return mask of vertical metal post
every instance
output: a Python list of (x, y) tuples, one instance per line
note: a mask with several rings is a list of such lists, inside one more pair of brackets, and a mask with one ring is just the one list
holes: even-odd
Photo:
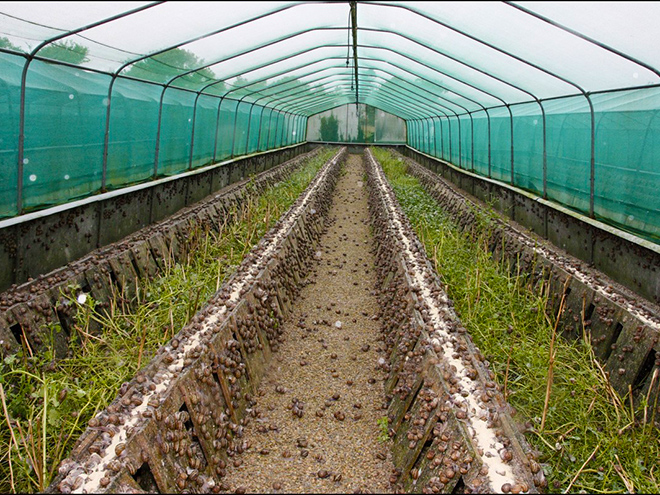
[(540, 108), (542, 113), (543, 137), (543, 198), (547, 199), (548, 196), (547, 191), (547, 139), (546, 116), (545, 111), (542, 103), (539, 101)]
[(461, 116), (457, 115), (458, 129), (458, 154), (459, 162), (458, 164), (459, 168), (462, 168), (462, 131), (461, 126), (460, 117)]
[(270, 136), (272, 125), (272, 115), (275, 110), (273, 108), (269, 116), (268, 123), (268, 131), (266, 140), (266, 144), (265, 151), (269, 150), (270, 148)]
[(158, 117), (157, 131), (155, 147), (155, 153), (153, 173), (153, 179), (157, 178), (158, 170), (158, 165), (160, 149), (160, 139), (161, 133), (162, 119), (164, 96), (168, 86), (163, 86), (160, 99)]
[(491, 178), (492, 176), (492, 157), (491, 159), (492, 151), (492, 142), (491, 121), (488, 109), (486, 109), (487, 120), (488, 130), (488, 177)]
[(301, 123), (301, 131), (303, 134), (301, 141), (307, 141), (307, 133), (308, 117), (303, 117)]
[(252, 102), (249, 113), (248, 119), (247, 130), (246, 142), (245, 155), (249, 154), (249, 145), (250, 131), (252, 116), (252, 111), (254, 107), (256, 102)]
[(19, 116), (18, 152), (17, 188), (17, 214), (19, 215), (23, 213), (23, 197), (24, 175), (24, 151), (25, 129), (25, 113), (26, 91), (26, 82), (28, 69), (33, 58), (30, 54), (27, 59), (22, 71)]
[(445, 158), (444, 149), (444, 134), (443, 129), (442, 120), (440, 116), (438, 116), (438, 121), (440, 125), (440, 135), (441, 153), (441, 157), (444, 161)]
[(235, 156), (234, 153), (235, 140), (236, 136), (237, 126), (237, 122), (239, 110), (239, 107), (241, 102), (240, 99), (237, 103), (235, 112), (234, 117), (234, 121), (232, 137), (231, 155), (232, 159)]
[(113, 73), (109, 86), (107, 100), (106, 111), (103, 154), (102, 171), (101, 192), (106, 192), (107, 188), (107, 173), (109, 149), (109, 134), (111, 111), (111, 105), (113, 88), (117, 77), (117, 75)]
[(263, 106), (260, 115), (258, 128), (257, 149), (258, 153), (260, 150), (260, 143), (262, 131), (263, 115), (267, 107)]
[(511, 170), (510, 175), (511, 173), (510, 181), (511, 185), (515, 185), (514, 174), (514, 129), (513, 114), (509, 104), (507, 104), (506, 107), (509, 112), (510, 118), (510, 123), (511, 145)]
[(453, 140), (452, 137), (452, 127), (451, 123), (450, 118), (451, 117), (447, 116), (448, 122), (448, 131), (449, 151), (449, 158), (447, 161), (451, 163), (452, 161)]
[(280, 134), (280, 143), (278, 147), (277, 145), (278, 148), (283, 146), (283, 142), (285, 139), (286, 131), (288, 124), (287, 112), (285, 110), (284, 115), (284, 121), (282, 126), (282, 130)]
[(438, 157), (437, 152), (437, 134), (435, 126), (434, 118), (432, 115), (431, 120), (431, 124), (433, 128), (433, 154), (436, 158)]
[(471, 111), (467, 113), (470, 117), (471, 125), (471, 172), (474, 172), (474, 122)]
[(588, 102), (590, 110), (591, 139), (590, 174), (590, 189), (589, 212), (589, 218), (595, 218), (595, 114), (593, 104), (589, 93), (585, 93), (585, 96)]
[(193, 111), (192, 123), (191, 134), (190, 149), (189, 164), (188, 169), (192, 171), (192, 165), (194, 149), (195, 128), (196, 122), (197, 105), (201, 94), (200, 92), (197, 92), (194, 104)]
[(216, 163), (217, 157), (217, 153), (218, 135), (219, 131), (221, 107), (224, 97), (220, 97), (219, 100), (218, 108), (217, 112), (216, 125), (214, 142), (213, 163)]
[(279, 146), (278, 145), (278, 130), (281, 135), (281, 130), (279, 129), (280, 123), (280, 117), (281, 115), (284, 120), (285, 118), (285, 112), (283, 111), (278, 111), (278, 117), (276, 123), (276, 133), (274, 137), (274, 147), (275, 149), (281, 147)]

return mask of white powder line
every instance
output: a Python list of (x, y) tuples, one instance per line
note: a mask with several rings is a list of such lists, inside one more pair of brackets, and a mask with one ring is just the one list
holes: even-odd
[(553, 262), (579, 281), (594, 290), (599, 294), (604, 297), (625, 308), (625, 310), (638, 319), (645, 325), (656, 331), (660, 331), (660, 324), (650, 318), (625, 300), (621, 302), (612, 300), (611, 295), (602, 284), (583, 272), (579, 269), (565, 262), (558, 256), (551, 251), (535, 243), (522, 234), (517, 236), (524, 244), (535, 252), (543, 256)]
[[(183, 369), (184, 362), (186, 353), (196, 348), (207, 334), (212, 333), (214, 326), (228, 310), (227, 303), (235, 303), (239, 299), (242, 289), (250, 283), (261, 271), (265, 267), (271, 256), (281, 245), (286, 235), (298, 220), (300, 215), (307, 206), (313, 196), (324, 181), (330, 170), (337, 162), (342, 155), (345, 148), (342, 148), (320, 171), (302, 195), (302, 199), (287, 212), (274, 233), (266, 242), (265, 246), (257, 259), (252, 261), (252, 265), (240, 280), (236, 280), (231, 286), (230, 296), (228, 301), (206, 319), (201, 329), (190, 336), (186, 344), (177, 347), (175, 360), (168, 367), (168, 372), (161, 375), (160, 382), (153, 378), (157, 384), (155, 390), (143, 396), (142, 403), (134, 408), (129, 412), (129, 417), (122, 428), (112, 437), (112, 442), (102, 451), (100, 461), (86, 474), (80, 487), (72, 491), (72, 493), (94, 493), (100, 491), (100, 481), (106, 475), (108, 464), (117, 457), (115, 449), (118, 445), (127, 441), (127, 428), (136, 426), (151, 399), (167, 390), (176, 373)], [(165, 350), (172, 352), (171, 346), (167, 346)]]
[[(547, 259), (568, 273), (582, 283), (586, 285), (603, 297), (621, 306), (628, 312), (654, 331), (660, 332), (660, 322), (653, 319), (648, 313), (637, 308), (628, 302), (627, 297), (623, 295), (625, 301), (616, 301), (612, 299), (612, 294), (608, 291), (603, 283), (595, 279), (578, 267), (572, 265), (569, 260), (565, 259), (562, 255), (556, 253), (544, 247), (510, 225), (504, 226), (513, 231), (517, 239), (521, 241), (526, 246)], [(456, 192), (450, 186), (445, 186), (454, 194), (478, 207), (478, 205), (472, 201)], [(420, 165), (413, 162), (413, 167), (420, 169), (423, 174), (429, 172)]]
[[(417, 259), (412, 247), (413, 243), (403, 228), (401, 216), (395, 205), (394, 193), (384, 177), (384, 173), (368, 149), (366, 154), (375, 173), (374, 175), (378, 183), (381, 197), (387, 208), (398, 238), (404, 243), (403, 258), (415, 283), (420, 290), (421, 299), (428, 309), (435, 330), (431, 336), (434, 346), (440, 346), (443, 352), (443, 356), (448, 368), (455, 367), (461, 388), (469, 393), (465, 398), (459, 393), (453, 394), (451, 400), (456, 404), (465, 404), (468, 414), (467, 421), (471, 434), (479, 449), (483, 451), (482, 460), (488, 468), (487, 476), (493, 491), (499, 491), (503, 483), (515, 484), (515, 478), (511, 467), (500, 458), (500, 451), (505, 448), (498, 440), (493, 428), (488, 426), (487, 419), (489, 415), (488, 407), (475, 394), (477, 385), (468, 375), (468, 370), (461, 359), (453, 358), (455, 354), (461, 355), (453, 344), (451, 336), (447, 331), (448, 327), (441, 315), (442, 311), (432, 294), (431, 288), (425, 278), (427, 265), (421, 258)], [(441, 302), (446, 303), (448, 297), (443, 293)]]

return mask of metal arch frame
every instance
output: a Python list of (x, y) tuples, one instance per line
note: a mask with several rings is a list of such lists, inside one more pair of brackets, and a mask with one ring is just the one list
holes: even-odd
[[(488, 77), (528, 95), (540, 106), (543, 117), (544, 151), (544, 178), (546, 174), (546, 169), (545, 132), (546, 127), (545, 122), (545, 111), (540, 99), (535, 95), (529, 91), (521, 88), (510, 82), (488, 73), (474, 66), (427, 45), (419, 41), (397, 32), (388, 30), (361, 28), (366, 31), (383, 32), (403, 38), (435, 53)], [(513, 115), (510, 107), (512, 104), (476, 86), (471, 83), (467, 83), (453, 75), (434, 69), (445, 76), (467, 85), (490, 96), (500, 100), (509, 112), (511, 141), (510, 150), (511, 161), (510, 166), (510, 176), (511, 184), (515, 184), (514, 177), (514, 148)], [(459, 168), (461, 165), (460, 136), (460, 117), (456, 116), (459, 123)], [(401, 56), (419, 63), (416, 59), (399, 53)], [(489, 176), (490, 174), (490, 155), (489, 157)], [(382, 47), (370, 47), (373, 49), (379, 49)], [(422, 64), (428, 68), (431, 67)], [(487, 109), (484, 109), (488, 114)]]
[[(232, 58), (244, 55), (273, 44), (309, 32), (319, 30), (343, 30), (343, 28), (316, 28), (314, 29), (301, 31), (292, 35), (284, 37), (257, 47), (253, 48), (219, 61), (210, 63), (205, 66), (194, 68), (196, 69), (179, 74), (168, 81), (164, 84), (160, 84), (163, 88), (161, 95), (161, 101), (159, 105), (159, 118), (157, 132), (157, 145), (156, 156), (154, 160), (154, 176), (157, 176), (158, 156), (158, 150), (160, 138), (160, 133), (162, 117), (162, 107), (165, 92), (174, 81), (179, 78), (198, 71), (205, 67), (216, 65)], [(139, 59), (123, 65), (115, 74), (111, 83), (116, 79), (116, 75), (123, 70), (126, 66), (137, 62)], [(104, 146), (104, 178), (107, 165), (107, 146)], [(109, 120), (110, 105), (108, 107), (106, 120)], [(182, 46), (186, 43), (181, 43), (176, 46)], [(106, 133), (109, 131), (108, 126), (106, 126)], [(244, 24), (248, 21), (244, 21), (238, 25)], [(226, 28), (220, 31), (227, 30), (231, 28)], [(149, 58), (147, 57), (141, 57), (140, 59)], [(162, 49), (161, 53), (167, 51)], [(196, 39), (200, 39), (206, 36), (203, 36)], [(109, 94), (112, 92), (110, 88)], [(263, 67), (261, 66), (256, 69)]]
[[(462, 158), (461, 147), (461, 129), (459, 124), (458, 132), (459, 131), (458, 143), (459, 145), (459, 168), (462, 164), (461, 160)], [(454, 115), (460, 123), (460, 115), (453, 110), (449, 109)], [(407, 89), (393, 83), (389, 80), (388, 83), (393, 84), (399, 87), (405, 91)], [(425, 98), (418, 94), (416, 94), (417, 97), (429, 101), (428, 98)], [(449, 123), (450, 121), (450, 115), (444, 114)], [(470, 116), (471, 122), (472, 120), (471, 114), (464, 108), (465, 112)], [(425, 120), (431, 117), (427, 115), (428, 116), (422, 117), (422, 120)], [(451, 140), (450, 142), (450, 151), (451, 149)], [(472, 145), (473, 143), (473, 135), (472, 137)], [(448, 128), (451, 129), (451, 127)]]
[[(384, 100), (380, 100), (387, 104), (383, 106), (375, 105), (368, 103), (362, 97), (361, 102), (362, 103), (368, 104), (385, 112), (396, 116), (405, 120), (417, 112), (411, 110), (407, 108), (399, 107), (405, 116), (404, 118), (398, 116), (392, 113), (392, 108), (396, 108), (390, 101)], [(319, 113), (344, 106), (351, 103), (351, 101), (349, 98), (348, 100), (338, 105), (326, 106), (319, 111), (314, 114), (315, 115)], [(373, 95), (369, 95), (368, 97), (373, 97)], [(344, 92), (347, 89), (343, 88)], [(386, 108), (389, 107), (389, 110)]]
[(28, 54), (22, 54), (26, 59), (22, 72), (21, 79), (19, 120), (18, 150), (17, 191), (17, 211), (19, 215), (23, 213), (23, 188), (25, 124), (25, 103), (27, 84), (27, 75), (30, 65), (33, 60), (38, 59), (37, 54), (41, 49), (62, 39), (99, 26), (113, 22), (113, 21), (154, 7), (163, 3), (162, 1), (158, 1), (118, 14), (109, 17), (57, 35), (49, 38), (40, 43)]
[(311, 32), (320, 31), (342, 31), (346, 28), (330, 27), (332, 28), (312, 28), (301, 30), (292, 34), (269, 41), (263, 44), (224, 58), (222, 60), (211, 62), (200, 67), (180, 73), (170, 79), (162, 85), (162, 89), (159, 107), (157, 132), (156, 139), (156, 148), (154, 160), (154, 169), (153, 178), (157, 177), (158, 164), (159, 160), (160, 145), (161, 127), (163, 107), (163, 103), (166, 91), (170, 88), (173, 82), (181, 78), (198, 71), (242, 56), (247, 55), (259, 50), (294, 38)]
[(606, 44), (550, 19), (529, 9), (516, 4), (510, 1), (502, 0), (502, 3), (509, 6), (537, 19), (547, 23), (554, 27), (564, 31), (572, 35), (590, 43), (602, 49), (610, 52), (635, 64), (645, 68), (660, 78), (660, 71), (652, 66)]
[[(400, 93), (396, 91), (395, 90), (394, 95), (400, 97), (405, 96), (407, 97), (406, 93)], [(406, 91), (406, 88), (404, 88), (390, 81), (387, 81), (388, 83), (398, 87)], [(421, 114), (421, 119), (427, 119), (431, 117), (428, 115)], [(447, 109), (452, 113), (453, 113), (456, 118), (458, 118), (458, 114), (454, 111), (450, 109)], [(450, 117), (445, 112), (441, 111), (444, 115), (447, 120), (449, 121)], [(431, 103), (435, 103), (430, 100), (428, 98), (424, 98), (422, 97), (424, 100), (431, 101)], [(460, 139), (459, 141), (459, 150), (460, 148)], [(420, 95), (416, 95), (419, 99)], [(460, 133), (460, 129), (459, 127), (459, 131)]]
[[(385, 86), (381, 86), (382, 90), (387, 92), (388, 95), (399, 97), (408, 98), (406, 94), (392, 89)], [(339, 76), (331, 76), (334, 77), (342, 77), (344, 78), (335, 82), (338, 83), (348, 82), (345, 76), (337, 75)], [(383, 81), (388, 82), (386, 79), (380, 76), (371, 76)], [(377, 87), (374, 82), (368, 81), (371, 85), (368, 87), (373, 87), (373, 88)], [(361, 75), (360, 77), (364, 78), (365, 77), (370, 77), (367, 75)], [(435, 104), (431, 100), (427, 100), (432, 104)]]
[[(460, 94), (453, 90), (448, 89), (441, 86), (436, 83), (432, 82), (435, 85), (442, 88), (447, 90), (457, 95), (470, 101), (472, 101), (479, 106), (484, 110), (487, 110), (484, 106), (473, 100)], [(406, 69), (401, 68), (401, 67), (391, 63), (384, 60), (377, 59), (378, 62), (389, 64), (395, 66), (401, 70), (402, 70), (411, 74), (413, 74), (413, 73)], [(453, 78), (464, 84), (468, 84), (470, 83), (465, 83), (454, 76), (447, 76)], [(428, 68), (437, 72), (442, 72), (432, 67), (427, 66)], [(489, 93), (485, 92), (479, 88), (473, 88), (485, 93), (485, 95)], [(239, 88), (234, 88), (236, 89), (240, 89), (248, 86), (252, 84), (252, 83), (246, 85)], [(425, 78), (421, 77), (418, 75), (415, 76), (417, 77), (425, 80)], [(418, 63), (421, 63), (409, 57), (407, 57), (414, 61)], [(290, 71), (296, 70), (299, 68), (297, 67), (293, 69)], [(452, 103), (458, 106), (461, 106), (456, 103)], [(425, 91), (430, 92), (426, 88)], [(380, 47), (372, 47), (375, 48), (382, 48)], [(261, 80), (267, 79), (269, 78), (264, 78)], [(489, 144), (489, 150), (490, 148), (490, 142)], [(272, 77), (277, 77), (275, 76), (269, 76)], [(378, 70), (376, 69), (371, 69), (374, 70)], [(487, 117), (488, 115), (486, 111)], [(494, 95), (490, 95), (493, 96), (494, 98)], [(504, 100), (499, 99), (502, 101)], [(377, 60), (376, 59), (372, 59), (375, 60)], [(406, 82), (410, 83), (407, 81), (406, 81)], [(324, 45), (327, 46), (329, 45)], [(402, 55), (404, 54), (399, 54)], [(255, 69), (250, 69), (253, 70)], [(210, 83), (213, 84), (215, 83)]]
[[(249, 115), (248, 122), (248, 132), (252, 116), (252, 111), (257, 102), (261, 99), (267, 97), (263, 95), (261, 97), (256, 99), (252, 104)], [(263, 109), (268, 108), (265, 104), (262, 108), (262, 113), (260, 116), (260, 121), (258, 127), (261, 132), (261, 128), (263, 113)], [(287, 81), (277, 84), (275, 84), (268, 89), (271, 89), (277, 86), (287, 84), (292, 81)], [(257, 90), (244, 96), (252, 95), (256, 93), (260, 93), (260, 90)], [(336, 67), (330, 67), (322, 70), (336, 69)], [(257, 150), (259, 146), (259, 142), (260, 138), (258, 137)], [(304, 115), (306, 114), (301, 114), (305, 119), (309, 117)], [(287, 91), (297, 89), (295, 88), (291, 88), (286, 90)], [(278, 94), (285, 91), (281, 91), (274, 94)], [(241, 89), (247, 86), (248, 85), (241, 87)], [(273, 95), (267, 95), (270, 97)]]
[[(372, 107), (378, 110), (393, 116), (405, 123), (407, 121), (406, 118), (393, 114), (379, 105), (374, 105), (372, 101), (372, 103), (367, 103), (363, 101), (361, 103)], [(331, 111), (344, 106), (352, 103), (348, 101), (339, 105), (335, 105), (329, 108), (327, 108), (322, 112)], [(310, 116), (318, 115), (320, 112)], [(411, 117), (408, 114), (407, 117)]]
[[(378, 2), (370, 2), (369, 5), (401, 9), (411, 12), (432, 22), (468, 38), (480, 44), (542, 72), (568, 84), (577, 89), (582, 96), (586, 99), (590, 109), (591, 139), (590, 178), (590, 194), (589, 217), (595, 218), (594, 209), (595, 164), (595, 115), (593, 103), (590, 97), (590, 93), (576, 83), (568, 79), (540, 66), (500, 48), (494, 45), (438, 20), (411, 7), (396, 5), (385, 4)], [(513, 118), (511, 114), (512, 156), (514, 151), (513, 146)], [(562, 27), (558, 24), (554, 23), (552, 25), (572, 34), (572, 32)], [(513, 183), (514, 173), (512, 169), (512, 185)], [(524, 11), (530, 15), (532, 12)], [(539, 15), (537, 18), (542, 19)]]
[[(327, 80), (332, 78), (345, 77), (345, 74), (332, 74), (317, 79), (316, 82), (323, 80)], [(310, 91), (309, 87), (298, 90), (297, 93), (294, 93), (285, 97), (285, 98), (289, 98), (294, 96), (300, 93), (306, 93)], [(436, 105), (442, 106), (432, 100), (428, 100), (431, 104)], [(381, 77), (379, 78), (386, 82), (390, 82), (386, 79)], [(416, 86), (412, 83), (407, 83), (412, 86)], [(378, 69), (381, 71), (387, 73), (387, 71), (383, 71), (382, 69)], [(326, 83), (323, 84), (319, 86), (323, 87)], [(393, 77), (397, 77), (397, 76), (390, 74)], [(285, 91), (290, 91), (289, 89)], [(364, 77), (369, 75), (365, 75)], [(299, 98), (305, 98), (304, 97)], [(369, 69), (364, 69), (367, 70)], [(401, 88), (404, 89), (406, 88)]]
[[(155, 2), (135, 10), (122, 13), (102, 21), (58, 35), (58, 36), (45, 41), (35, 50), (28, 55), (20, 54), (28, 59), (24, 68), (21, 91), (21, 111), (19, 139), (19, 187), (17, 192), (20, 199), (18, 203), (19, 214), (22, 212), (22, 187), (24, 143), (25, 109), (25, 81), (28, 68), (30, 63), (33, 59), (42, 60), (40, 57), (36, 56), (36, 52), (48, 44), (71, 35), (73, 35), (101, 24), (107, 23), (126, 16), (137, 11), (152, 7), (158, 5), (163, 2)], [(654, 72), (658, 75), (656, 70), (637, 60), (623, 53), (585, 36), (578, 32), (565, 27), (553, 21), (521, 7), (511, 4), (511, 2), (504, 2), (505, 4), (531, 15), (571, 34), (585, 40), (595, 44), (601, 48), (609, 51)], [(590, 214), (593, 215), (595, 150), (594, 146), (595, 136), (594, 108), (590, 98), (591, 93), (587, 93), (583, 89), (567, 80), (563, 81), (571, 84), (578, 89), (587, 100), (589, 104), (591, 117), (591, 166), (590, 179), (591, 185)], [(527, 60), (521, 59), (496, 47), (470, 35), (457, 30), (445, 24), (446, 28), (451, 29), (480, 43), (516, 59), (539, 70), (540, 70), (551, 76), (561, 78), (561, 77), (533, 64)], [(408, 7), (395, 5), (388, 5), (375, 2), (370, 4), (404, 9), (426, 18), (438, 24), (444, 25), (443, 23), (416, 10)], [(307, 4), (307, 2), (282, 7), (279, 11), (288, 9)], [(277, 11), (267, 13), (256, 18), (254, 20), (277, 13)], [(57, 63), (74, 67), (79, 66), (43, 59), (49, 62)], [(545, 124), (544, 126), (544, 156), (545, 154)], [(513, 122), (511, 125), (511, 135), (513, 141)], [(153, 57), (155, 53), (142, 57), (145, 58)], [(196, 39), (204, 38), (211, 35), (207, 34)], [(135, 79), (144, 83), (150, 83), (150, 81), (146, 81)], [(545, 114), (541, 103), (542, 112), (545, 121)], [(176, 46), (182, 46), (188, 42), (184, 42)], [(110, 108), (110, 102), (108, 102), (108, 113)], [(513, 160), (513, 144), (512, 146), (512, 162)], [(243, 21), (244, 24), (252, 21)], [(570, 97), (568, 94), (561, 97)], [(107, 156), (105, 156), (103, 161), (107, 160)], [(106, 126), (106, 133), (108, 130), (108, 126)], [(162, 51), (166, 51), (172, 48), (169, 48)], [(107, 153), (107, 146), (104, 151)], [(96, 71), (106, 74), (106, 72)], [(536, 100), (540, 105), (540, 100)], [(610, 91), (601, 91), (605, 93)], [(8, 52), (15, 54), (13, 51)], [(510, 110), (509, 105), (506, 107)], [(643, 86), (642, 88), (651, 86)], [(488, 117), (487, 109), (486, 113)]]
[[(384, 69), (370, 67), (364, 70), (380, 71), (388, 73), (394, 77), (399, 78), (390, 72), (382, 70)], [(383, 60), (377, 59), (368, 59), (388, 64), (396, 66), (396, 64), (392, 64)], [(412, 86), (419, 87), (405, 79), (400, 79), (403, 81)], [(411, 74), (415, 74), (405, 69), (401, 68), (397, 66), (399, 69)], [(342, 68), (334, 67), (329, 67), (323, 70), (335, 69), (336, 70)], [(425, 88), (419, 88), (426, 92), (433, 94), (432, 92)], [(485, 108), (477, 102), (475, 103), (483, 108)], [(461, 105), (451, 102), (460, 107)], [(466, 111), (468, 110), (464, 107), (461, 107)], [(242, 87), (243, 88), (250, 85), (249, 84)], [(437, 84), (431, 81), (434, 85), (438, 85)], [(446, 98), (440, 97), (442, 100)], [(471, 101), (473, 101), (466, 97), (464, 97)], [(436, 102), (432, 102), (433, 104), (437, 104)], [(457, 93), (458, 96), (462, 96), (461, 95)], [(421, 79), (425, 80), (423, 77)], [(306, 76), (301, 76), (304, 77)], [(438, 86), (441, 87), (443, 86)], [(269, 89), (271, 88), (266, 88)]]
[[(212, 62), (201, 67), (181, 73), (167, 81), (163, 87), (159, 109), (159, 113), (156, 144), (156, 150), (154, 162), (154, 177), (157, 177), (157, 171), (159, 150), (160, 134), (162, 115), (162, 110), (164, 95), (169, 86), (176, 80), (187, 75), (208, 67), (219, 64), (223, 62), (258, 50), (263, 48), (301, 35), (309, 32), (323, 30), (342, 30), (345, 28), (313, 28), (300, 31), (291, 35), (286, 36), (259, 46), (231, 56), (219, 61)], [(512, 183), (513, 181), (513, 118), (511, 114), (511, 129), (512, 143), (511, 147), (512, 165)], [(414, 42), (414, 40), (396, 32), (390, 32)], [(461, 155), (459, 151), (459, 167), (460, 165)], [(430, 49), (427, 45), (421, 44), (424, 47)], [(389, 31), (377, 30), (380, 32), (387, 32)], [(457, 117), (459, 123), (461, 118)], [(460, 124), (459, 126), (459, 134), (460, 132)], [(459, 150), (460, 148), (460, 140), (459, 142)]]
[[(297, 70), (302, 67), (305, 67), (305, 63), (302, 66), (300, 65), (288, 71), (282, 71), (278, 73), (275, 75), (271, 75), (267, 77), (265, 77), (259, 80), (255, 81), (252, 82), (240, 87), (233, 88), (229, 91), (223, 95), (223, 97), (230, 93), (232, 91), (236, 91), (257, 83), (259, 82), (263, 82), (265, 80), (273, 78), (283, 74)], [(411, 74), (413, 74), (414, 73), (395, 65), (397, 64), (392, 64), (384, 60), (376, 59), (371, 59), (373, 60), (377, 60), (377, 61), (395, 66), (401, 70), (402, 70)], [(456, 94), (456, 95), (467, 99), (470, 101), (474, 101), (467, 97), (465, 97), (456, 92), (452, 90), (447, 90), (452, 92)], [(201, 91), (203, 91), (210, 86), (214, 84), (216, 84), (222, 81), (216, 81), (214, 82), (209, 84), (204, 87)], [(337, 45), (321, 45), (321, 46), (313, 48), (313, 49), (336, 46)], [(322, 70), (339, 69), (341, 68), (337, 67), (334, 67), (330, 66)], [(241, 75), (247, 72), (250, 72), (254, 70), (259, 70), (257, 69), (251, 69), (247, 71), (242, 73)], [(259, 91), (264, 91), (273, 87), (278, 86), (276, 85), (264, 89)], [(483, 110), (485, 107), (477, 102), (474, 102), (479, 106), (481, 106)], [(447, 89), (441, 86), (440, 86), (435, 83), (431, 81), (430, 81), (435, 85), (444, 89)], [(313, 62), (311, 63), (306, 65), (312, 65), (318, 62)], [(382, 72), (382, 69), (375, 69), (371, 68), (370, 70), (381, 70)], [(425, 90), (423, 91), (429, 92), (431, 92), (424, 88), (421, 88)], [(409, 81), (405, 80), (407, 83), (413, 85)], [(452, 103), (458, 106), (462, 106), (456, 103)], [(343, 60), (343, 57), (339, 57), (337, 58)], [(306, 74), (302, 76), (300, 77), (305, 77), (308, 75)], [(288, 83), (291, 81), (287, 81), (282, 84)], [(267, 65), (271, 65), (276, 62), (272, 62), (274, 63), (269, 64)], [(236, 77), (236, 75), (234, 75), (230, 77)], [(445, 99), (446, 98), (440, 97), (441, 99)], [(257, 91), (253, 92), (252, 93), (252, 94), (256, 92), (259, 92)], [(339, 47), (343, 47), (340, 44)], [(421, 77), (421, 79), (426, 79), (422, 77)], [(265, 66), (261, 66), (260, 68), (264, 67)], [(418, 76), (416, 75), (416, 77), (420, 77)], [(466, 111), (465, 107), (463, 107)], [(271, 96), (273, 95), (268, 95)]]
[[(212, 31), (203, 35), (191, 38), (143, 56), (131, 59), (123, 64), (111, 74), (112, 78), (108, 90), (108, 103), (106, 113), (106, 131), (104, 141), (103, 169), (102, 190), (106, 189), (107, 157), (109, 142), (109, 134), (110, 116), (112, 97), (112, 93), (115, 81), (119, 77), (126, 78), (120, 74), (127, 67), (133, 65), (143, 60), (149, 59), (166, 52), (221, 33), (279, 13), (304, 4), (304, 2), (292, 5), (284, 6), (273, 11), (238, 22), (220, 29)], [(164, 83), (152, 81), (135, 79), (144, 82), (158, 85), (163, 87), (159, 109), (159, 115), (157, 131), (155, 159), (153, 178), (157, 177), (159, 146), (161, 122), (162, 103), (164, 98), (164, 94), (167, 88), (173, 81), (172, 79)], [(199, 71), (205, 67), (201, 67), (183, 74), (184, 75)], [(215, 160), (215, 150), (214, 152), (214, 162)]]

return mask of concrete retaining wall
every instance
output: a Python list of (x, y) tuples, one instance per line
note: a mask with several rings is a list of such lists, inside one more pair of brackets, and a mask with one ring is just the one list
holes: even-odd
[(572, 255), (596, 268), (617, 282), (656, 304), (660, 304), (660, 246), (575, 212), (522, 190), (460, 169), (442, 160), (427, 155), (407, 146), (395, 149), (482, 201), (493, 206), (496, 210)]
[(0, 293), (14, 284), (18, 285), (63, 266), (86, 255), (96, 249), (117, 241), (146, 226), (151, 225), (225, 187), (242, 179), (271, 168), (315, 147), (304, 143), (298, 145), (223, 162), (186, 173), (102, 194), (64, 205), (0, 221)]

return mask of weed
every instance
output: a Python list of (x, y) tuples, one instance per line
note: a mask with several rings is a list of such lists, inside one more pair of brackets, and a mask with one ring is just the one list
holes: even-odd
[(378, 439), (381, 443), (386, 442), (390, 439), (389, 430), (389, 418), (386, 416), (377, 419), (377, 424), (379, 428), (380, 433), (379, 434)]

